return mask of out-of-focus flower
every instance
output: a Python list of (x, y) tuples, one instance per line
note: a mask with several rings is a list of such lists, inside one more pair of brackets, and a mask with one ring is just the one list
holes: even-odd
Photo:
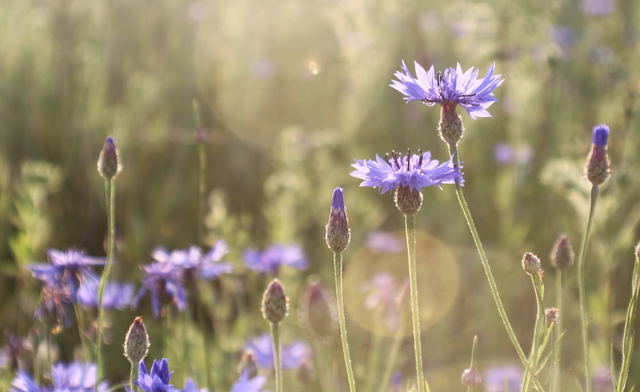
[(249, 372), (245, 369), (241, 374), (239, 378), (233, 386), (230, 392), (258, 392), (262, 391), (262, 388), (266, 382), (266, 376), (257, 376), (253, 378), (249, 379)]
[(386, 272), (379, 272), (374, 275), (372, 279), (363, 283), (360, 290), (369, 293), (365, 299), (364, 304), (365, 310), (372, 311), (379, 308), (382, 311), (383, 317), (386, 321), (386, 325), (389, 330), (395, 330), (398, 326), (400, 318), (400, 314), (399, 301), (406, 290), (408, 281), (402, 286), (398, 285), (394, 277), (390, 274)]
[(184, 388), (181, 392), (208, 392), (208, 389), (205, 388), (199, 389), (198, 388), (191, 378), (190, 379), (189, 377), (185, 383)]
[(614, 0), (582, 0), (580, 5), (580, 9), (584, 14), (589, 15), (607, 16), (615, 12), (616, 6)]
[(602, 65), (610, 64), (615, 59), (615, 55), (612, 49), (608, 46), (600, 45), (593, 49), (591, 53), (591, 57), (594, 63)]
[(603, 366), (597, 368), (593, 373), (591, 377), (592, 384), (592, 388), (593, 392), (613, 392), (613, 384), (612, 380), (611, 371), (609, 368)]
[(403, 392), (402, 385), (402, 374), (400, 371), (396, 371), (393, 375), (392, 377), (391, 384), (391, 392)]
[[(74, 362), (66, 366), (60, 363), (52, 367), (51, 379), (53, 386), (39, 387), (30, 375), (24, 372), (18, 372), (17, 376), (12, 382), (10, 392), (94, 392), (96, 384), (97, 367), (94, 363), (83, 364), (79, 362)], [(97, 389), (100, 392), (105, 392), (109, 390), (108, 382), (104, 381), (98, 384)]]
[(252, 62), (251, 67), (252, 74), (258, 78), (264, 79), (268, 79), (274, 76), (276, 68), (275, 63), (270, 59), (266, 58), (262, 58)]
[(101, 266), (105, 264), (105, 259), (86, 256), (83, 252), (72, 249), (62, 251), (55, 249), (46, 250), (51, 264), (41, 263), (31, 263), (26, 266), (32, 273), (34, 277), (48, 284), (63, 284), (67, 286), (72, 300), (75, 302), (76, 298), (76, 293), (80, 284), (84, 279), (86, 275), (93, 276), (90, 267), (95, 266)]
[(434, 186), (441, 188), (441, 184), (453, 184), (457, 181), (464, 183), (462, 175), (457, 167), (453, 163), (451, 157), (447, 162), (440, 164), (438, 160), (431, 160), (431, 153), (427, 151), (422, 154), (421, 150), (419, 155), (410, 155), (410, 151), (404, 158), (400, 153), (392, 152), (391, 157), (387, 153), (384, 159), (377, 155), (375, 160), (355, 160), (356, 163), (351, 166), (357, 169), (349, 174), (364, 181), (359, 186), (379, 188), (381, 194), (402, 187), (408, 187), (411, 191), (416, 190), (420, 193), (423, 187)]
[(392, 233), (380, 232), (375, 232), (369, 233), (366, 239), (366, 246), (370, 249), (376, 252), (385, 253), (398, 253), (404, 250), (406, 245), (403, 239), (400, 238)]
[[(134, 286), (130, 283), (119, 283), (110, 281), (106, 283), (103, 298), (103, 308), (113, 308), (121, 310), (131, 305), (132, 300), (134, 293)], [(77, 293), (77, 299), (79, 304), (85, 307), (94, 308), (98, 308), (98, 295), (99, 281), (96, 279), (88, 278), (82, 282)]]
[(229, 263), (225, 263), (221, 262), (222, 258), (229, 253), (228, 247), (224, 241), (217, 241), (207, 253), (203, 255), (199, 247), (193, 246), (184, 250), (175, 250), (169, 253), (164, 247), (159, 247), (154, 250), (152, 254), (152, 258), (159, 262), (172, 264), (180, 270), (184, 278), (194, 277), (197, 276), (202, 279), (209, 280), (216, 279), (220, 274), (229, 273), (233, 271), (233, 266)]
[(20, 359), (24, 352), (32, 349), (31, 344), (28, 338), (22, 338), (15, 335), (11, 333), (7, 333), (5, 337), (5, 347), (2, 349), (0, 349), (0, 370), (6, 366), (10, 363), (13, 362), (17, 369)]
[(499, 75), (493, 75), (495, 63), (488, 68), (485, 78), (478, 80), (478, 70), (474, 71), (473, 67), (463, 73), (459, 63), (456, 68), (448, 68), (443, 72), (435, 73), (433, 65), (427, 72), (419, 63), (415, 62), (415, 68), (418, 78), (414, 78), (403, 60), (402, 65), (403, 72), (398, 71), (393, 75), (399, 80), (393, 80), (390, 86), (405, 95), (405, 101), (418, 100), (431, 107), (437, 103), (443, 106), (451, 106), (460, 105), (467, 111), (471, 118), (484, 117), (492, 117), (486, 109), (497, 101), (492, 92), (505, 80)]
[(550, 41), (556, 45), (561, 49), (562, 53), (562, 57), (567, 58), (571, 57), (571, 50), (575, 45), (578, 40), (575, 30), (570, 27), (564, 26), (553, 26), (550, 31)]
[(155, 360), (149, 373), (143, 360), (141, 361), (139, 367), (139, 377), (138, 382), (134, 381), (140, 388), (142, 390), (148, 392), (181, 392), (177, 389), (173, 388), (173, 384), (170, 384), (170, 379), (173, 372), (169, 372), (168, 363), (168, 359), (164, 358), (160, 361)]
[(485, 370), (484, 375), (484, 383), (486, 392), (505, 392), (505, 380), (510, 392), (511, 391), (520, 391), (523, 374), (523, 370), (518, 367), (510, 365), (506, 365), (504, 366), (492, 367)]
[[(263, 334), (249, 341), (245, 349), (252, 351), (259, 367), (267, 369), (274, 369), (273, 354), (273, 346), (269, 334)], [(281, 355), (282, 367), (292, 369), (298, 369), (303, 358), (309, 358), (312, 353), (308, 345), (300, 341), (296, 341), (288, 345), (282, 345)]]
[(70, 325), (69, 319), (66, 313), (65, 307), (73, 305), (69, 291), (64, 287), (56, 285), (45, 284), (42, 289), (42, 298), (40, 303), (36, 308), (34, 315), (35, 318), (50, 326), (53, 332), (54, 333), (58, 333), (62, 328)]
[(172, 263), (167, 263), (155, 262), (143, 267), (144, 274), (142, 286), (133, 301), (133, 306), (137, 307), (140, 301), (146, 292), (150, 291), (151, 295), (153, 315), (156, 318), (161, 316), (162, 312), (162, 306), (175, 303), (179, 311), (183, 311), (186, 306), (186, 297), (184, 288), (182, 285), (180, 270)]
[(504, 165), (509, 165), (514, 163), (523, 166), (529, 165), (533, 159), (533, 151), (529, 147), (525, 146), (515, 148), (507, 143), (499, 143), (494, 148), (493, 153), (495, 161), (499, 164)]
[(245, 250), (244, 255), (245, 265), (250, 269), (260, 273), (265, 273), (277, 274), (281, 265), (285, 265), (296, 269), (303, 270), (308, 269), (308, 261), (301, 247), (296, 245), (291, 245), (273, 244), (261, 251), (251, 248)]
[(337, 318), (335, 306), (335, 302), (330, 299), (330, 295), (317, 277), (311, 277), (300, 294), (298, 314), (298, 321), (305, 332), (308, 336), (320, 339), (327, 339), (331, 337), (337, 328)]

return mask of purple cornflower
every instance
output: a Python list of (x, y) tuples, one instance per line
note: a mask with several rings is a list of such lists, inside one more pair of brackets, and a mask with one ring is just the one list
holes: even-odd
[(257, 376), (253, 378), (249, 379), (249, 371), (246, 369), (242, 371), (242, 372), (238, 380), (232, 387), (231, 392), (261, 392), (266, 380), (266, 376)]
[(410, 150), (404, 158), (400, 153), (392, 152), (391, 156), (386, 153), (384, 159), (377, 155), (375, 160), (355, 160), (356, 164), (351, 164), (356, 170), (349, 174), (364, 181), (359, 186), (379, 188), (382, 194), (400, 187), (409, 187), (411, 191), (416, 190), (420, 193), (423, 187), (436, 186), (441, 189), (441, 184), (453, 184), (457, 182), (463, 183), (464, 181), (458, 167), (454, 167), (451, 157), (447, 162), (440, 164), (438, 160), (431, 160), (431, 153), (420, 151), (419, 155), (410, 155)]
[(70, 321), (66, 313), (66, 307), (73, 305), (68, 289), (62, 286), (50, 284), (45, 284), (42, 289), (42, 298), (40, 303), (35, 310), (34, 317), (39, 320), (52, 327), (53, 332), (56, 333), (60, 331), (63, 327), (67, 327), (70, 325)]
[(205, 388), (199, 389), (198, 388), (191, 378), (188, 378), (186, 382), (185, 383), (184, 388), (181, 392), (207, 392), (209, 391)]
[[(79, 362), (73, 362), (67, 366), (60, 363), (52, 367), (52, 374), (51, 378), (53, 386), (39, 387), (28, 373), (24, 372), (18, 372), (16, 377), (12, 382), (10, 392), (94, 392), (96, 384), (97, 367), (94, 363), (83, 364)], [(97, 389), (100, 392), (105, 392), (109, 390), (108, 382), (104, 381), (98, 384)]]
[(151, 372), (148, 372), (143, 360), (141, 361), (139, 367), (139, 376), (138, 381), (133, 381), (139, 386), (141, 390), (148, 392), (181, 392), (177, 389), (173, 388), (173, 384), (169, 384), (171, 376), (174, 372), (169, 372), (168, 363), (168, 359), (164, 358), (160, 361), (154, 360), (151, 370)]
[(485, 388), (486, 392), (505, 392), (505, 379), (508, 386), (509, 391), (516, 391), (520, 390), (523, 376), (523, 370), (518, 367), (510, 365), (505, 365), (486, 369), (483, 376)]
[[(106, 283), (103, 298), (103, 308), (113, 308), (122, 310), (131, 305), (134, 293), (134, 286), (130, 283), (119, 283), (110, 281)], [(85, 279), (81, 284), (77, 294), (77, 300), (80, 305), (90, 308), (98, 308), (98, 296), (99, 280), (95, 279)]]
[(595, 15), (604, 16), (609, 15), (615, 12), (616, 6), (614, 0), (582, 0), (580, 7), (583, 14), (588, 15)]
[(596, 368), (591, 377), (592, 384), (593, 388), (593, 392), (613, 392), (613, 384), (612, 380), (611, 369), (603, 366)]
[(133, 306), (137, 307), (139, 302), (147, 291), (151, 292), (153, 316), (156, 318), (162, 316), (162, 306), (175, 303), (180, 313), (186, 308), (186, 297), (184, 288), (182, 283), (180, 270), (173, 263), (167, 263), (155, 262), (143, 267), (144, 274), (142, 286), (133, 300)]
[(303, 270), (308, 269), (308, 261), (301, 247), (296, 245), (291, 245), (273, 244), (262, 251), (251, 248), (245, 250), (244, 255), (245, 264), (250, 269), (260, 273), (265, 273), (277, 274), (281, 265), (285, 265), (296, 269)]
[[(271, 339), (268, 334), (263, 334), (258, 337), (250, 340), (244, 351), (251, 351), (254, 355), (257, 363), (259, 367), (267, 369), (274, 369), (273, 347)], [(281, 354), (282, 368), (299, 369), (303, 359), (311, 357), (311, 350), (308, 345), (301, 341), (296, 341), (288, 345), (282, 345)]]
[(184, 250), (175, 250), (169, 253), (164, 247), (159, 247), (154, 250), (152, 254), (152, 258), (159, 262), (172, 264), (181, 270), (184, 278), (187, 279), (193, 277), (198, 276), (202, 279), (209, 280), (216, 279), (220, 274), (229, 273), (233, 271), (233, 266), (229, 263), (219, 262), (229, 251), (225, 241), (217, 241), (208, 252), (203, 256), (200, 247), (194, 246)]
[(400, 371), (396, 371), (393, 375), (391, 381), (391, 392), (401, 392), (402, 390), (402, 374)]
[(47, 254), (51, 263), (31, 263), (26, 266), (32, 273), (34, 277), (46, 283), (52, 284), (57, 281), (60, 284), (66, 284), (72, 299), (75, 303), (76, 297), (76, 292), (85, 275), (93, 275), (89, 267), (96, 266), (100, 266), (105, 264), (105, 259), (86, 256), (82, 251), (78, 251), (74, 249), (69, 249), (65, 251), (61, 251), (56, 249), (48, 249)]
[(593, 128), (592, 135), (592, 141), (595, 146), (602, 147), (606, 147), (607, 145), (610, 130), (608, 126), (604, 124), (601, 124)]
[(397, 284), (394, 276), (386, 272), (380, 272), (375, 274), (371, 280), (364, 282), (361, 287), (362, 291), (369, 292), (364, 302), (364, 306), (366, 310), (371, 311), (379, 307), (384, 313), (386, 320), (387, 328), (391, 331), (395, 330), (398, 326), (400, 317), (399, 302), (408, 287), (408, 279), (403, 286)]
[(466, 110), (471, 118), (482, 117), (492, 117), (486, 109), (498, 100), (493, 95), (494, 90), (505, 80), (499, 75), (493, 75), (495, 63), (488, 68), (485, 78), (478, 80), (478, 70), (474, 71), (473, 67), (463, 73), (459, 62), (456, 69), (448, 68), (443, 72), (435, 73), (433, 66), (427, 71), (415, 61), (415, 68), (418, 78), (414, 78), (403, 60), (402, 65), (403, 73), (397, 70), (394, 76), (399, 80), (392, 80), (391, 87), (404, 94), (406, 101), (419, 100), (430, 107), (437, 103), (445, 107), (454, 107), (459, 104)]
[(377, 231), (369, 233), (366, 240), (366, 246), (372, 250), (376, 252), (392, 253), (396, 253), (404, 251), (406, 245), (404, 240), (391, 233)]
[(5, 337), (5, 347), (2, 349), (0, 349), (0, 370), (9, 363), (13, 362), (15, 368), (18, 368), (20, 358), (23, 353), (27, 350), (32, 350), (31, 344), (27, 338), (22, 338), (15, 335), (11, 333), (7, 333)]

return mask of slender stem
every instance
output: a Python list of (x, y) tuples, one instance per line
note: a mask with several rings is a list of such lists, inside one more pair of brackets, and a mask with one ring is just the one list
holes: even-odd
[(98, 313), (95, 357), (97, 365), (97, 375), (95, 391), (98, 392), (98, 385), (102, 379), (102, 364), (101, 351), (103, 338), (102, 333), (103, 315), (104, 311), (103, 306), (103, 299), (106, 283), (108, 279), (113, 262), (115, 246), (115, 179), (105, 179), (105, 185), (107, 205), (108, 221), (108, 239), (107, 260), (105, 268), (101, 278), (98, 290)]
[(590, 203), (590, 209), (586, 228), (584, 234), (578, 259), (578, 277), (580, 304), (580, 308), (582, 335), (582, 342), (585, 359), (585, 380), (586, 392), (591, 392), (591, 377), (589, 351), (589, 343), (588, 326), (589, 322), (587, 310), (587, 302), (585, 290), (584, 266), (591, 230), (599, 193), (599, 187), (595, 185), (591, 188)]
[(326, 358), (324, 339), (313, 339), (313, 342), (315, 350), (316, 366), (321, 389), (322, 392), (331, 392), (332, 390), (331, 386), (332, 382), (331, 370)]
[(46, 367), (43, 371), (43, 383), (47, 376), (47, 371), (49, 372), (48, 379), (48, 384), (50, 384), (52, 380), (52, 373), (51, 375), (52, 369), (52, 332), (50, 326), (45, 325), (45, 330), (46, 338), (48, 343), (47, 352), (47, 358)]
[(197, 144), (199, 159), (199, 192), (198, 227), (198, 245), (204, 245), (204, 226), (205, 204), (206, 176), (206, 155), (204, 143), (204, 139), (199, 102), (196, 100), (193, 101), (193, 111)]
[[(469, 370), (470, 368), (471, 370), (474, 366), (476, 361), (477, 349), (478, 340), (477, 335), (475, 335), (473, 340), (472, 351)], [(474, 388), (471, 384), (468, 387), (468, 392), (473, 392)]]
[(130, 379), (130, 384), (131, 392), (138, 392), (138, 385), (133, 382), (138, 380), (138, 378), (139, 364), (135, 366), (132, 362), (131, 364)]
[(345, 316), (343, 293), (342, 272), (342, 252), (338, 253), (334, 252), (334, 269), (336, 288), (336, 294), (339, 319), (343, 351), (346, 367), (349, 385), (350, 387), (350, 392), (356, 392), (355, 384), (355, 380), (350, 357), (347, 336)]
[(280, 334), (279, 323), (271, 323), (271, 334), (274, 356), (275, 378), (276, 392), (283, 392), (282, 370), (281, 357), (281, 349)]
[(539, 278), (535, 276), (531, 277), (536, 297), (537, 311), (531, 352), (527, 369), (523, 382), (523, 392), (529, 392), (531, 388), (531, 383), (535, 375), (539, 354), (538, 356), (540, 328), (544, 328), (544, 324), (543, 324), (545, 316), (541, 296), (541, 291), (537, 281)]
[[(562, 324), (564, 308), (563, 307), (563, 275), (562, 271), (558, 269), (556, 279), (556, 290), (557, 300), (556, 298), (557, 307), (560, 311), (560, 316), (556, 322), (553, 333), (554, 337), (553, 341), (556, 342), (559, 336), (562, 332)], [(558, 388), (558, 384), (560, 383), (560, 375), (561, 375), (559, 362), (560, 360), (561, 348), (560, 344), (557, 344), (557, 348), (554, 344), (553, 353), (552, 369), (551, 392), (556, 392)]]
[[(377, 379), (378, 373), (376, 369), (378, 364), (380, 348), (382, 341), (381, 333), (380, 328), (383, 323), (375, 323), (373, 334), (373, 341), (370, 348), (369, 353), (369, 358), (367, 366), (367, 372), (368, 376), (366, 382), (367, 384), (365, 390), (368, 391), (373, 391), (373, 386)], [(377, 307), (375, 314), (375, 320), (383, 320), (382, 313), (382, 307)]]
[[(206, 384), (209, 391), (213, 391), (213, 387), (211, 377), (211, 370), (212, 370), (210, 354), (210, 338), (205, 325), (206, 317), (205, 319), (204, 304), (197, 302), (197, 306), (199, 327), (202, 332), (203, 336), (205, 364)], [(202, 298), (201, 291), (202, 290), (201, 286), (202, 282), (198, 279), (196, 281), (197, 298)]]
[(168, 358), (168, 350), (169, 330), (170, 308), (164, 305), (162, 313), (163, 317), (161, 318), (162, 326), (162, 358)]
[(622, 359), (616, 392), (624, 392), (627, 383), (632, 356), (634, 343), (636, 310), (640, 287), (640, 260), (637, 253), (634, 266), (632, 286), (632, 295), (629, 303), (625, 320), (625, 324), (623, 336)]
[(416, 366), (418, 392), (425, 392), (425, 386), (423, 372), (421, 344), (419, 311), (418, 298), (417, 277), (415, 251), (415, 246), (416, 242), (415, 235), (415, 215), (405, 215), (405, 224), (407, 243), (410, 281), (411, 304), (412, 312), (413, 330)]
[(190, 343), (188, 337), (189, 308), (187, 305), (183, 313), (183, 326), (182, 330), (183, 350), (183, 375), (189, 374), (191, 373), (190, 364), (190, 346), (189, 348)]
[[(528, 366), (528, 361), (518, 341), (514, 331), (509, 321), (503, 304), (502, 303), (499, 292), (483, 247), (481, 242), (463, 193), (462, 186), (460, 183), (456, 183), (456, 193), (462, 210), (469, 227), (477, 249), (490, 286), (491, 291), (499, 313), (503, 323), (511, 340), (513, 345), (525, 368)], [(449, 145), (451, 155), (453, 156), (455, 165), (458, 166), (460, 161), (456, 145)], [(545, 391), (544, 390), (538, 379), (535, 376), (533, 380), (539, 392)]]
[(85, 362), (90, 361), (90, 356), (89, 349), (88, 345), (86, 341), (87, 338), (85, 334), (84, 319), (79, 305), (76, 301), (74, 304), (74, 309), (76, 317), (79, 334)]
[(403, 340), (405, 327), (405, 321), (404, 314), (401, 312), (399, 319), (398, 329), (396, 332), (388, 358), (381, 384), (378, 390), (380, 392), (389, 391), (389, 385), (392, 375), (394, 367), (397, 361), (398, 354)]

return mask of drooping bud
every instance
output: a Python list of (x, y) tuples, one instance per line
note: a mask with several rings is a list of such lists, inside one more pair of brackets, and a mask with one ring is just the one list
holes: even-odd
[(480, 385), (482, 382), (482, 378), (480, 374), (475, 366), (468, 369), (465, 369), (461, 377), (461, 381), (463, 385), (468, 386), (474, 387)]
[(548, 328), (552, 323), (557, 323), (558, 320), (560, 316), (560, 310), (557, 308), (549, 308), (545, 310), (545, 313), (547, 325)]
[(397, 208), (404, 214), (408, 216), (414, 215), (420, 210), (422, 203), (423, 199), (423, 195), (419, 190), (415, 188), (412, 191), (409, 186), (404, 186), (398, 188), (395, 195), (395, 200)]
[(570, 242), (566, 236), (563, 235), (559, 237), (554, 246), (551, 255), (551, 262), (558, 270), (563, 271), (567, 269), (574, 263), (575, 255), (572, 246)]
[(146, 328), (141, 317), (136, 317), (130, 327), (126, 334), (124, 345), (124, 355), (132, 364), (137, 366), (147, 355), (150, 344)]
[(299, 302), (298, 319), (303, 329), (309, 337), (321, 339), (325, 339), (331, 337), (336, 328), (336, 320), (335, 309), (332, 305), (333, 301), (329, 301), (329, 294), (316, 277), (312, 276), (301, 293)]
[(456, 108), (457, 104), (454, 102), (443, 102), (442, 105), (441, 115), (438, 129), (441, 137), (444, 141), (450, 145), (455, 146), (464, 134), (464, 127), (462, 123), (462, 117), (457, 114)]
[(523, 257), (522, 261), (522, 265), (527, 274), (532, 275), (539, 275), (541, 268), (541, 264), (539, 258), (535, 255), (527, 251)]
[(585, 174), (591, 183), (596, 186), (601, 184), (608, 179), (611, 173), (610, 165), (607, 153), (607, 145), (609, 133), (609, 126), (601, 124), (593, 128), (592, 148), (587, 160), (585, 167)]
[(289, 300), (285, 295), (283, 286), (278, 279), (274, 279), (267, 288), (264, 293), (262, 303), (262, 309), (263, 317), (273, 324), (278, 324), (288, 315), (289, 305)]
[(118, 174), (121, 169), (118, 158), (118, 152), (114, 142), (113, 138), (109, 136), (106, 140), (102, 150), (97, 164), (98, 170), (102, 177), (106, 179), (112, 179)]
[(350, 233), (343, 196), (343, 188), (337, 187), (333, 193), (332, 204), (328, 223), (326, 226), (326, 242), (328, 246), (333, 252), (338, 253), (342, 252), (348, 247), (350, 240)]
[(258, 367), (255, 355), (252, 350), (246, 350), (243, 354), (240, 363), (238, 367), (238, 372), (241, 373), (246, 370), (250, 379), (256, 377), (258, 374)]

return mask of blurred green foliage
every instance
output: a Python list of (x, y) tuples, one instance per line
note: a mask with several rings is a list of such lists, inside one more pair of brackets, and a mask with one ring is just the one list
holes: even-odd
[[(246, 339), (268, 329), (259, 314), (260, 295), (268, 280), (242, 270), (242, 249), (275, 241), (302, 243), (312, 263), (307, 272), (284, 270), (282, 278), (295, 305), (299, 288), (310, 273), (318, 273), (328, 287), (333, 285), (331, 258), (323, 239), (332, 188), (343, 185), (354, 240), (345, 254), (346, 264), (372, 230), (401, 230), (404, 225), (389, 196), (361, 188), (349, 175), (352, 158), (370, 158), (388, 151), (431, 150), (436, 159), (447, 159), (447, 149), (436, 133), (439, 110), (414, 102), (407, 104), (387, 85), (402, 59), (441, 69), (457, 64), (484, 69), (493, 62), (507, 81), (495, 91), (499, 101), (489, 109), (494, 118), (473, 120), (463, 113), (467, 133), (460, 143), (467, 199), (489, 255), (506, 306), (522, 345), (527, 346), (535, 315), (535, 297), (518, 262), (526, 250), (539, 254), (550, 294), (555, 273), (547, 257), (557, 236), (565, 232), (577, 249), (587, 214), (588, 183), (581, 175), (594, 124), (606, 123), (612, 128), (609, 149), (614, 175), (603, 188), (586, 265), (594, 365), (608, 366), (610, 339), (618, 356), (633, 263), (632, 248), (640, 237), (637, 226), (640, 215), (638, 92), (640, 85), (640, 9), (635, 0), (619, 0), (610, 15), (586, 15), (580, 1), (454, 1), (440, 2), (363, 0), (255, 1), (178, 0), (89, 2), (76, 0), (3, 1), (0, 17), (0, 325), (24, 335), (30, 332), (38, 287), (22, 268), (26, 262), (45, 261), (44, 249), (77, 247), (102, 256), (106, 223), (104, 186), (95, 166), (105, 136), (114, 135), (124, 168), (117, 182), (117, 223), (120, 246), (114, 277), (139, 280), (139, 266), (149, 262), (152, 247), (183, 248), (196, 243), (198, 219), (198, 154), (193, 136), (192, 99), (201, 101), (207, 137), (207, 244), (221, 237), (229, 243), (239, 274), (224, 278), (203, 293), (214, 331), (226, 338), (217, 341), (217, 379), (224, 388), (235, 378), (235, 364)], [(418, 217), (418, 229), (442, 240), (455, 255), (460, 273), (456, 300), (443, 318), (423, 333), (426, 370), (433, 390), (464, 390), (457, 380), (468, 358), (472, 335), (479, 335), (479, 367), (518, 361), (500, 321), (453, 189), (425, 189), (425, 204)], [(570, 270), (563, 319), (566, 330), (562, 360), (568, 389), (575, 386), (567, 369), (580, 369), (579, 321), (575, 270)], [(107, 375), (114, 381), (128, 376), (128, 364), (120, 356), (120, 342), (135, 313), (144, 315), (153, 340), (160, 337), (160, 327), (145, 307), (112, 315), (113, 344), (108, 347)], [(356, 377), (364, 380), (372, 335), (348, 320)], [(57, 337), (63, 360), (72, 358), (76, 332), (68, 331)], [(516, 153), (511, 163), (501, 164), (492, 155), (497, 143), (507, 143)], [(402, 346), (398, 368), (411, 375), (412, 346), (408, 337)], [(284, 325), (285, 341), (301, 335), (293, 316)], [(329, 345), (333, 367), (342, 371), (339, 344)], [(204, 372), (199, 350), (192, 349), (196, 375)], [(198, 346), (200, 330), (189, 323), (189, 335)], [(640, 383), (640, 371), (633, 372), (629, 384)], [(631, 369), (640, 364), (638, 349)], [(419, 260), (428, 269), (432, 260)], [(297, 383), (289, 373), (285, 382)], [(176, 373), (179, 386), (185, 375)], [(554, 294), (546, 295), (552, 307)]]

